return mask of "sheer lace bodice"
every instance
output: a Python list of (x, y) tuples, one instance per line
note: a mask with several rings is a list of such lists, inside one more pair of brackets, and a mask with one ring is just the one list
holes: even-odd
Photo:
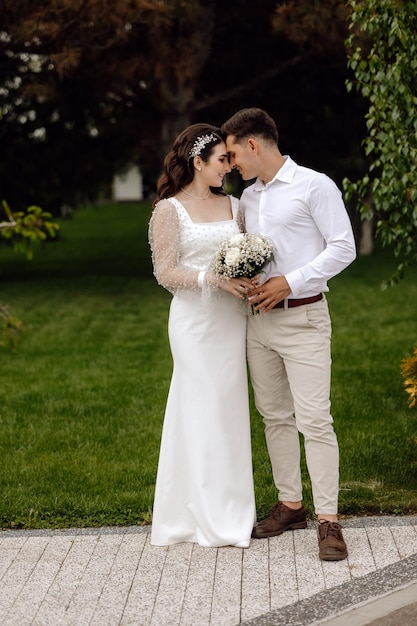
[(237, 199), (229, 195), (232, 207), (233, 218), (227, 221), (198, 223), (192, 221), (188, 213), (181, 203), (175, 198), (161, 200), (155, 207), (149, 224), (149, 241), (151, 248), (154, 273), (158, 283), (174, 294), (190, 291), (195, 291), (199, 289), (198, 278), (200, 272), (210, 270), (214, 255), (220, 243), (244, 229), (240, 226), (239, 203)]

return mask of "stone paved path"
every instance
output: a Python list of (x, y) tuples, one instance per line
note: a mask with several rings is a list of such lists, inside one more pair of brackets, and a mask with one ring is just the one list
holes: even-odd
[[(242, 623), (259, 624), (311, 624), (365, 600), (417, 581), (417, 517), (348, 519), (343, 522), (344, 534), (349, 550), (349, 559), (339, 562), (320, 562), (317, 553), (316, 523), (310, 523), (306, 530), (291, 531), (267, 540), (252, 540), (249, 548), (202, 548), (194, 544), (181, 544), (167, 548), (150, 546), (149, 527), (110, 528), (55, 531), (4, 531), (0, 533), (0, 625), (5, 626), (234, 626)], [(380, 581), (375, 588), (375, 575), (386, 579), (388, 589)]]

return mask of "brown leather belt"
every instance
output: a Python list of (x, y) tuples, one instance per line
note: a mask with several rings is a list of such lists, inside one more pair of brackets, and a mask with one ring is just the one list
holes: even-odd
[[(320, 301), (323, 297), (323, 293), (311, 297), (296, 299), (287, 299), (288, 308), (298, 307), (299, 306), (309, 304)], [(280, 308), (284, 308), (285, 299), (274, 306), (273, 309)]]

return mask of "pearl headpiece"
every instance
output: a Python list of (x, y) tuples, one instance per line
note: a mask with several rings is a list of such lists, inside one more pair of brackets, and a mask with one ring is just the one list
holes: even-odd
[(197, 137), (189, 154), (189, 158), (193, 158), (200, 155), (205, 146), (215, 140), (220, 139), (218, 135), (212, 133)]

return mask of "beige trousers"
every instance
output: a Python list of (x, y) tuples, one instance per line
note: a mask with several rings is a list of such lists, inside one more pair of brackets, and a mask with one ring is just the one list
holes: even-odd
[(336, 515), (338, 506), (339, 454), (337, 439), (330, 410), (331, 351), (331, 322), (325, 296), (321, 301), (293, 308), (275, 309), (269, 312), (256, 314), (249, 318), (247, 341), (248, 361), (256, 406), (264, 421), (266, 441), (271, 462), (274, 480), (281, 501), (297, 502), (302, 500), (302, 488), (300, 466), (300, 432), (303, 436), (307, 465), (310, 476), (315, 510), (316, 514)]

